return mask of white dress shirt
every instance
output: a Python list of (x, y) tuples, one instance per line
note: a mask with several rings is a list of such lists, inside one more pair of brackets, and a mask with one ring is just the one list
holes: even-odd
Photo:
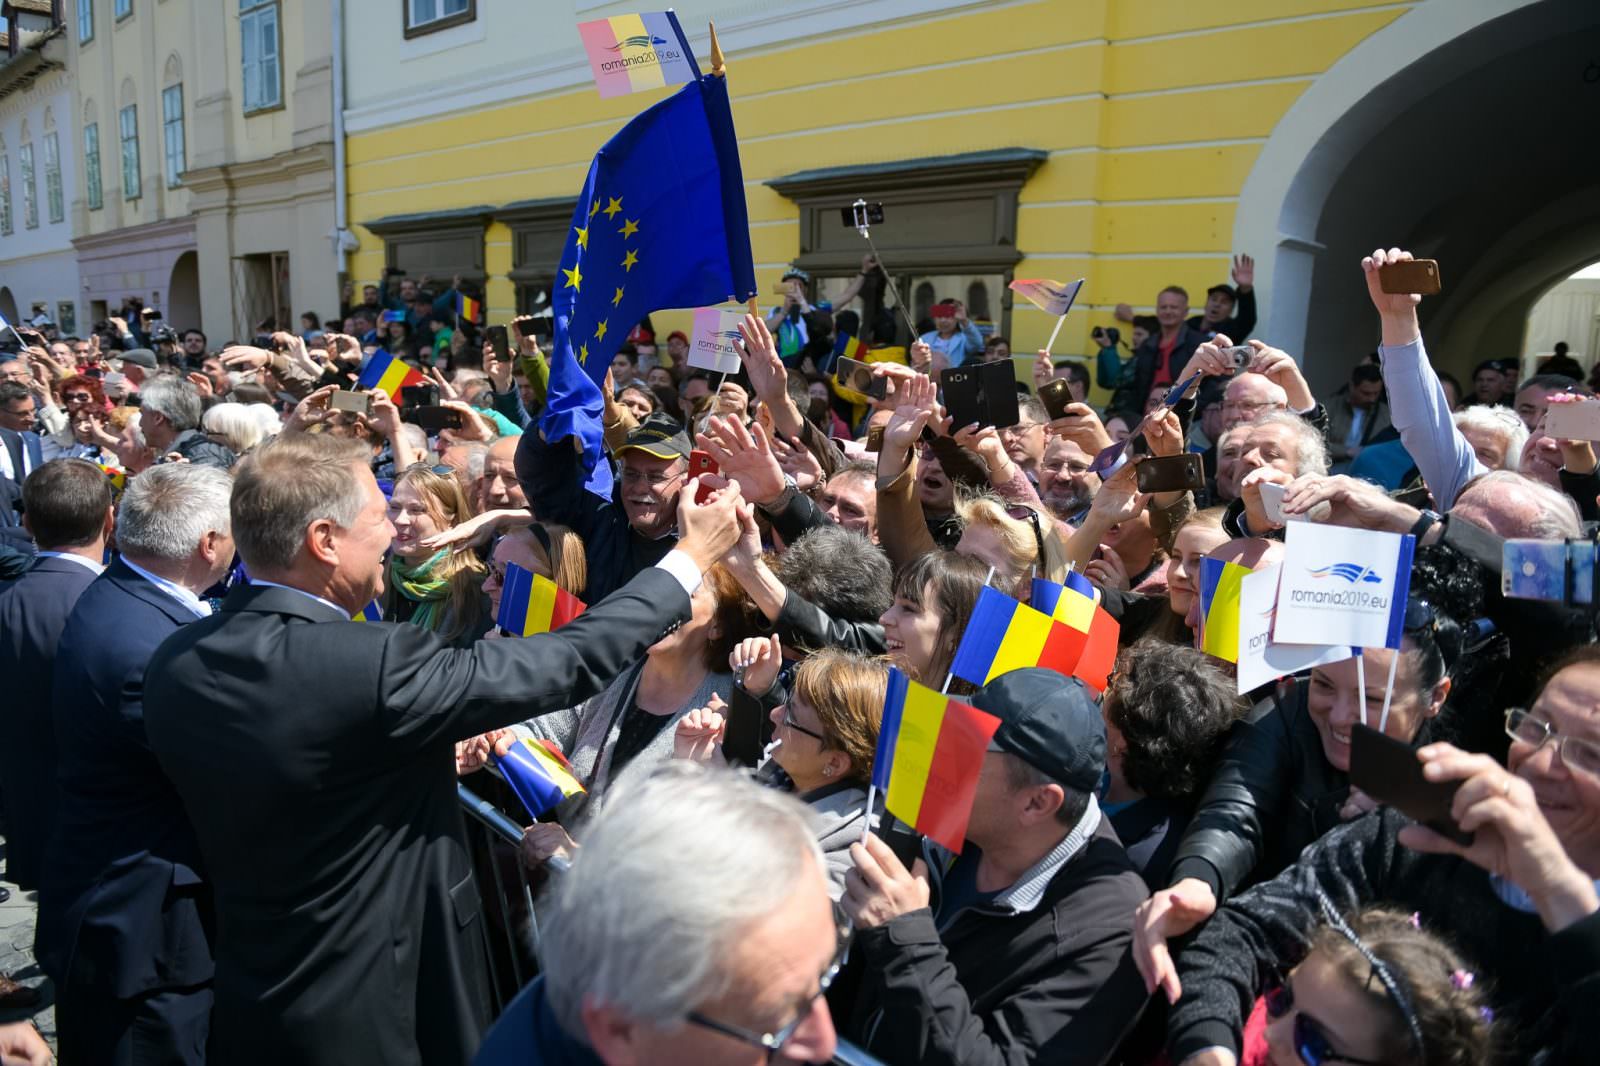
[(129, 568), (180, 603), (198, 617), (207, 617), (211, 614), (210, 606), (195, 593), (181, 585), (147, 571), (140, 567), (124, 556), (122, 560)]

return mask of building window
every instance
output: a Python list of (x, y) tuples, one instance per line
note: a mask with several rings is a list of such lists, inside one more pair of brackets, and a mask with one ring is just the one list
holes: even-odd
[(125, 200), (137, 200), (141, 194), (140, 162), (137, 124), (136, 105), (130, 105), (119, 110), (119, 118), (123, 187), (123, 195)]
[(115, 18), (119, 20), (129, 17), (132, 13), (132, 0), (114, 0), (113, 9)]
[(77, 331), (76, 314), (76, 304), (71, 301), (59, 301), (56, 306), (57, 308), (55, 321), (60, 333), (65, 336), (75, 335)]
[(0, 235), (10, 235), (13, 231), (11, 190), (10, 185), (9, 157), (5, 155), (0, 155)]
[(166, 184), (169, 188), (178, 186), (181, 182), (185, 167), (185, 153), (182, 84), (166, 88), (162, 93)]
[(94, 35), (93, 0), (77, 0), (77, 16), (80, 44), (86, 43), (93, 39)]
[(20, 159), (23, 188), (24, 220), (25, 228), (36, 228), (39, 224), (37, 204), (37, 195), (32, 144), (22, 144), (20, 151)]
[(90, 210), (100, 210), (103, 206), (103, 198), (98, 123), (89, 123), (83, 130), (87, 203)]
[(475, 17), (475, 0), (405, 0), (405, 36), (410, 37), (432, 32), (472, 21)]
[(53, 131), (46, 134), (44, 140), (44, 163), (48, 218), (51, 223), (58, 223), (64, 221), (64, 203), (58, 137), (57, 133)]
[(244, 106), (245, 113), (281, 106), (281, 81), (280, 77), (278, 3), (258, 0), (240, 0), (240, 25), (241, 29)]

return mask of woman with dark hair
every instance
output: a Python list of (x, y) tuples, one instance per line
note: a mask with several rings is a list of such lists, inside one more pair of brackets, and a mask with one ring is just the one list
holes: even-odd
[[(936, 550), (915, 558), (895, 576), (893, 605), (880, 617), (887, 653), (893, 663), (911, 678), (931, 687), (942, 687), (954, 658), (955, 652), (987, 577), (988, 567), (975, 558), (952, 551)], [(950, 691), (973, 691), (964, 681), (955, 681)]]

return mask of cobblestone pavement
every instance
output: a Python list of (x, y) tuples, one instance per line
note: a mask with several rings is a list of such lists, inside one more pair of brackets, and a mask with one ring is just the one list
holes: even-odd
[[(22, 1010), (0, 1009), (0, 1023), (31, 1018), (54, 1051), (56, 1040), (52, 985), (41, 971), (32, 954), (36, 909), (35, 894), (24, 892), (15, 885), (0, 879), (0, 885), (10, 890), (11, 897), (0, 905), (0, 972), (26, 985), (40, 988), (43, 994), (40, 1006)], [(0, 834), (0, 856), (4, 851), (4, 836)]]

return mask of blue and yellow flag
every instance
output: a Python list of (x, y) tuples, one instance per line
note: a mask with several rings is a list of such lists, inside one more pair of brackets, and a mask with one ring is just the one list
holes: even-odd
[(531, 817), (537, 818), (555, 807), (564, 799), (585, 792), (582, 784), (573, 776), (570, 765), (562, 755), (547, 742), (521, 738), (496, 763), (503, 776), (523, 803)]
[(609, 499), (613, 476), (603, 457), (600, 384), (628, 333), (646, 314), (663, 309), (701, 307), (751, 298), (756, 291), (741, 168), (725, 77), (696, 72), (695, 80), (638, 115), (598, 151), (581, 192), (559, 266), (553, 294), (554, 333), (546, 407), (538, 425), (549, 443), (575, 436), (582, 442), (588, 490)]
[(379, 622), (383, 620), (380, 602), (376, 599), (370, 603), (352, 616), (352, 621), (365, 622)]

